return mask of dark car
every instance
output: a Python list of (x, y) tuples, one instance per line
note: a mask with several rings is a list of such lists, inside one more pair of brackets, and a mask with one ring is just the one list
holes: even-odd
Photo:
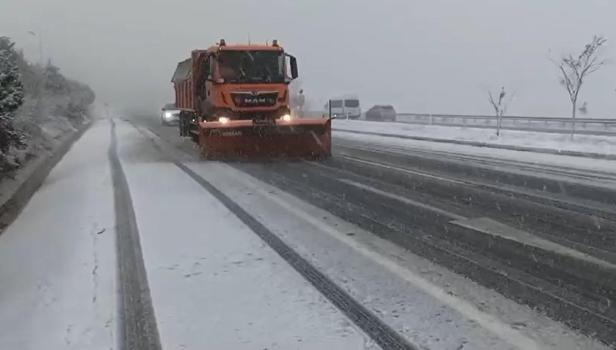
[(389, 121), (393, 122), (396, 121), (396, 112), (392, 105), (375, 105), (366, 112), (365, 117), (366, 120), (375, 121)]
[(174, 125), (178, 123), (179, 121), (179, 115), (180, 111), (176, 108), (175, 104), (166, 104), (161, 110), (161, 114), (160, 118), (162, 126), (163, 125)]

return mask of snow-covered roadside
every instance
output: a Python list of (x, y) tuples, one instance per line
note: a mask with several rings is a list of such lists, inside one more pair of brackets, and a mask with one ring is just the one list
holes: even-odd
[(117, 122), (120, 159), (129, 184), (139, 230), (145, 265), (163, 349), (376, 349), (356, 327), (222, 204), (155, 149), (150, 141), (126, 122)]
[(65, 132), (58, 135), (46, 143), (46, 147), (39, 147), (35, 156), (28, 156), (30, 151), (20, 150), (25, 157), (21, 165), (18, 169), (13, 170), (10, 177), (0, 178), (0, 233), (16, 216), (29, 199), (43, 182), (48, 174), (70, 148), (75, 141), (86, 131), (90, 124), (88, 121), (77, 129), (72, 127)]
[(336, 136), (336, 131), (367, 132), (379, 134), (425, 138), (444, 140), (483, 143), (489, 145), (507, 146), (542, 149), (558, 151), (566, 151), (612, 155), (616, 156), (616, 137), (604, 136), (576, 135), (572, 141), (569, 135), (563, 134), (555, 134), (525, 131), (515, 131), (503, 130), (501, 136), (496, 136), (494, 130), (487, 129), (422, 125), (417, 125), (402, 123), (391, 123), (362, 121), (334, 120), (332, 127)]
[(0, 349), (115, 349), (115, 318), (116, 310), (114, 220), (112, 188), (107, 151), (109, 144), (109, 123), (101, 121), (92, 126), (51, 173), (20, 215), (0, 236)]
[[(590, 158), (565, 155), (549, 154), (544, 153), (482, 147), (443, 142), (435, 142), (358, 133), (354, 132), (334, 131), (333, 136), (338, 140), (355, 142), (362, 146), (378, 150), (406, 153), (418, 150), (443, 154), (455, 159), (459, 158), (495, 161), (502, 161), (537, 166), (562, 167), (581, 170), (585, 172), (600, 172), (612, 174), (616, 174), (616, 160)], [(337, 145), (334, 141), (334, 151)]]
[[(53, 106), (61, 106), (68, 103), (69, 97), (48, 97), (43, 99), (38, 108), (33, 101), (28, 101), (20, 110), (15, 122), (17, 127), (25, 133), (25, 147), (19, 149), (11, 148), (8, 155), (12, 162), (16, 164), (16, 168), (4, 173), (0, 172), (0, 233), (4, 226), (10, 222), (43, 180), (47, 174), (65, 153), (73, 142), (85, 131), (92, 121), (92, 117), (102, 114), (95, 107), (91, 108), (88, 115), (82, 115), (70, 117), (51, 112)], [(50, 114), (42, 116), (35, 116), (36, 111), (44, 107)]]
[[(19, 109), (18, 114), (15, 119), (15, 126), (24, 133), (25, 148), (21, 149), (12, 149), (10, 152), (20, 164), (27, 163), (31, 159), (39, 157), (39, 155), (51, 152), (56, 148), (61, 139), (68, 134), (76, 132), (82, 125), (87, 124), (92, 116), (97, 116), (102, 115), (95, 105), (87, 111), (89, 115), (83, 114), (69, 116), (70, 112), (68, 106), (71, 102), (70, 96), (46, 96), (38, 100), (30, 99)], [(89, 109), (86, 105), (81, 107), (85, 109)]]

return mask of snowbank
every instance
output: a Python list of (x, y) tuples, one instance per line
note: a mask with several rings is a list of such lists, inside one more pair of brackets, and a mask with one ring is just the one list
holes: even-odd
[(501, 136), (496, 136), (494, 130), (474, 128), (419, 125), (413, 125), (402, 123), (395, 123), (341, 120), (334, 120), (332, 127), (336, 136), (336, 131), (371, 133), (376, 135), (402, 137), (421, 140), (469, 144), (476, 143), (481, 146), (526, 150), (538, 152), (544, 150), (551, 153), (555, 152), (575, 152), (598, 155), (607, 155), (616, 156), (616, 137), (604, 136), (576, 135), (572, 141), (569, 135), (563, 134), (553, 134), (524, 131), (511, 131), (507, 130), (501, 131)]

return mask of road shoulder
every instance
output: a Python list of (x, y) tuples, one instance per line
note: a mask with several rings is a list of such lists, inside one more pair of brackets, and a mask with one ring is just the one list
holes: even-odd
[(0, 345), (1, 349), (107, 349), (115, 347), (115, 263), (113, 198), (107, 153), (109, 142), (109, 123), (103, 120), (94, 124), (55, 167), (18, 217), (0, 237)]

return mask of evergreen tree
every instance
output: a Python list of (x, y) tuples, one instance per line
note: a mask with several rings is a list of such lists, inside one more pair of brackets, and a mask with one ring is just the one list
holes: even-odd
[(14, 127), (13, 122), (16, 110), (22, 105), (24, 98), (23, 86), (20, 79), (20, 75), (17, 63), (17, 54), (14, 49), (14, 44), (6, 37), (0, 37), (0, 167), (4, 160), (4, 156), (10, 147), (22, 145), (21, 135)]

